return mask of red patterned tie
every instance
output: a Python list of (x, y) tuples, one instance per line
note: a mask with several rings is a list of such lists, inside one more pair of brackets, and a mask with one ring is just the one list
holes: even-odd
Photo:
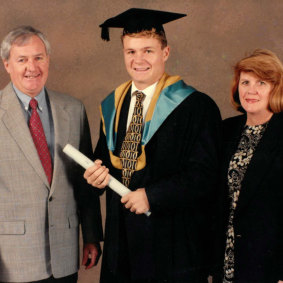
[(51, 158), (46, 139), (40, 117), (37, 111), (37, 107), (38, 101), (33, 98), (30, 102), (30, 106), (32, 110), (32, 113), (30, 118), (29, 125), (30, 131), (35, 145), (40, 159), (48, 180), (49, 184), (51, 184), (52, 178), (52, 163)]

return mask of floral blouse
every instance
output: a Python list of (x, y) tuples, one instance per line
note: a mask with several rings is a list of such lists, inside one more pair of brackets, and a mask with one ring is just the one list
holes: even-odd
[(253, 126), (245, 126), (240, 139), (237, 150), (230, 160), (228, 171), (228, 176), (229, 198), (231, 202), (230, 207), (230, 211), (227, 231), (226, 236), (226, 245), (224, 257), (224, 274), (223, 283), (230, 283), (234, 281), (234, 223), (233, 225), (235, 211), (237, 206), (238, 201), (241, 189), (241, 184), (248, 166), (252, 158), (254, 152), (264, 133), (268, 123), (265, 124)]

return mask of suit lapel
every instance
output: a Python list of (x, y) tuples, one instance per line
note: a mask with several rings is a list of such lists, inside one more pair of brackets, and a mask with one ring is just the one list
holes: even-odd
[(224, 205), (224, 210), (227, 211), (229, 210), (231, 204), (231, 200), (229, 196), (228, 175), (228, 171), (231, 159), (233, 155), (237, 149), (243, 127), (245, 124), (246, 119), (245, 115), (241, 115), (223, 120), (222, 125), (223, 134), (222, 136), (223, 140), (223, 144), (220, 176), (221, 176), (220, 186), (222, 187), (225, 194)]
[(223, 132), (224, 146), (223, 153), (222, 168), (223, 176), (225, 176), (224, 181), (225, 179), (225, 186), (227, 182), (227, 174), (230, 162), (233, 155), (236, 151), (240, 140), (241, 134), (243, 130), (246, 120), (246, 115), (236, 116), (232, 123), (229, 121), (228, 125), (224, 120), (223, 127)]
[(23, 113), (23, 111), (19, 101), (13, 89), (11, 83), (3, 90), (2, 99), (2, 106), (6, 111), (2, 118), (3, 122), (25, 156), (26, 158), (39, 176), (49, 189), (49, 184), (40, 160), (36, 149)]
[(70, 118), (68, 113), (65, 108), (65, 104), (63, 104), (61, 99), (59, 95), (52, 91), (48, 90), (48, 95), (50, 102), (54, 126), (54, 135), (55, 139), (54, 143), (54, 159), (53, 178), (51, 188), (50, 195), (52, 195), (57, 182), (60, 177), (61, 155), (64, 154), (62, 150), (67, 143), (69, 138), (70, 132)]
[(276, 151), (278, 143), (278, 131), (281, 131), (279, 124), (279, 120), (276, 114), (274, 114), (268, 125), (266, 130), (262, 138), (257, 147), (250, 163), (248, 167), (244, 178), (242, 182), (242, 189), (240, 194), (240, 198), (238, 206), (238, 213), (243, 208), (248, 205), (249, 201), (258, 191), (260, 187), (260, 184), (267, 174), (272, 165), (272, 161), (273, 161), (276, 155)]

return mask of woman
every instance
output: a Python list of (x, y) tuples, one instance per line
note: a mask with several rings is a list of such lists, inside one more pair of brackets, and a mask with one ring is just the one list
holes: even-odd
[(224, 277), (223, 282), (246, 283), (269, 283), (283, 282), (283, 259), (283, 111), (283, 65), (275, 54), (267, 50), (255, 50), (253, 54), (239, 61), (234, 69), (234, 79), (232, 87), (232, 102), (236, 109), (245, 114), (224, 120), (224, 152), (225, 184), (229, 193), (229, 207), (224, 258)]

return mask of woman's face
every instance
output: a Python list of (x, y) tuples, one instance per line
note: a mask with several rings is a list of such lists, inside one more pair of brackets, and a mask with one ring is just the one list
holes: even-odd
[(267, 119), (267, 122), (273, 113), (269, 110), (269, 97), (272, 90), (274, 86), (269, 82), (265, 81), (261, 79), (252, 72), (241, 72), (240, 77), (238, 88), (240, 101), (241, 105), (246, 112), (249, 119), (249, 116), (260, 121)]

